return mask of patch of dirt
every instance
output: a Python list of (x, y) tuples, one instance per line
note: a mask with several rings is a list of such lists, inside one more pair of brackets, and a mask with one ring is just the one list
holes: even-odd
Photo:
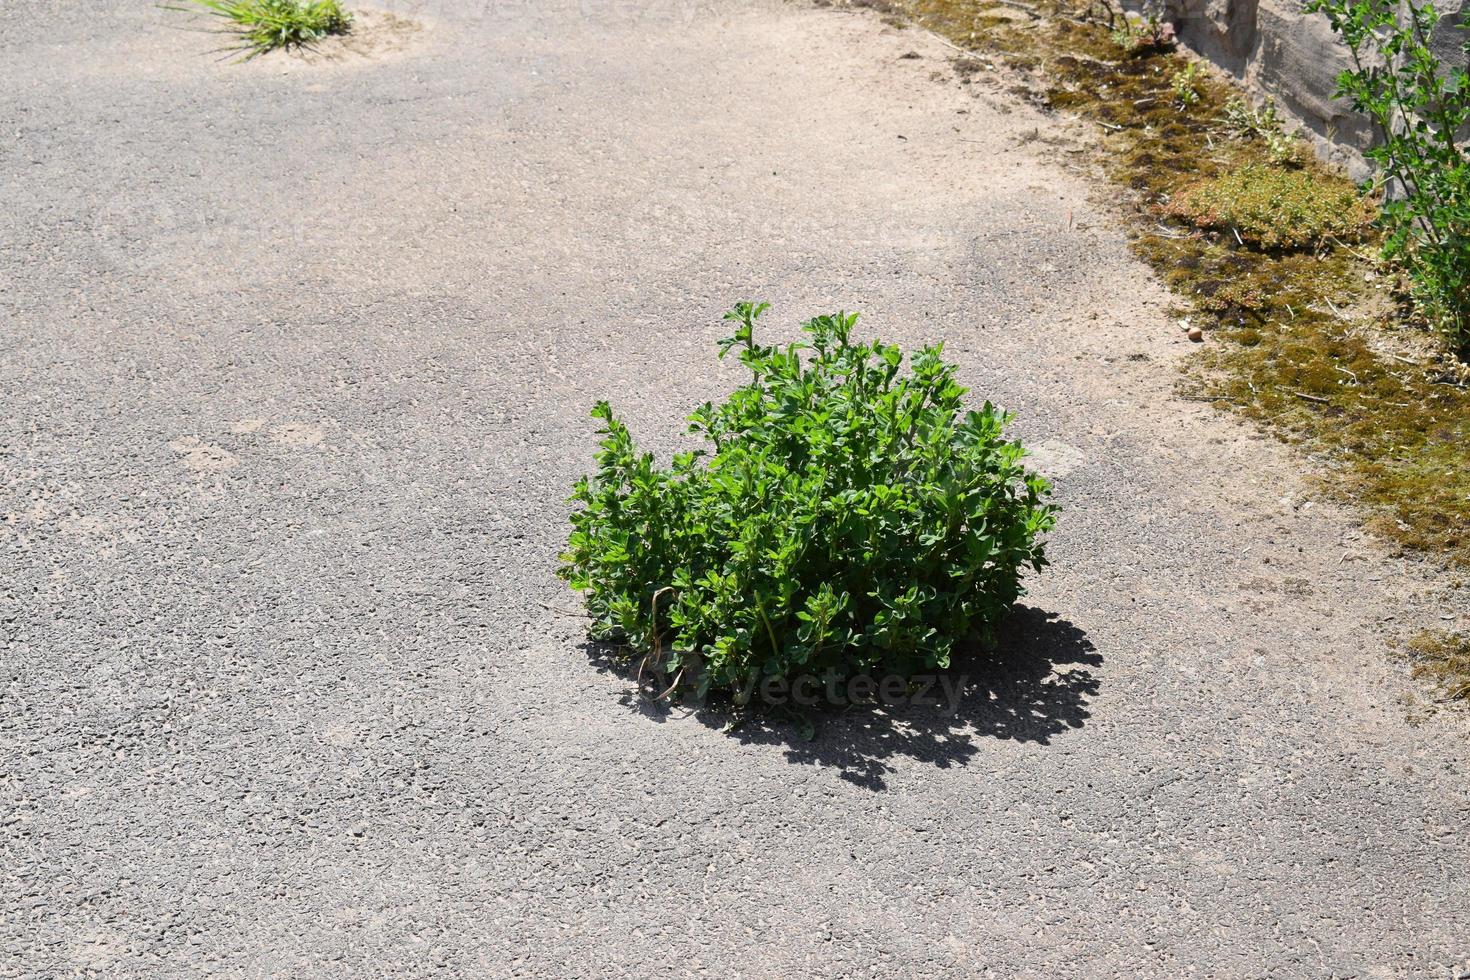
[(325, 434), (321, 426), (315, 424), (303, 422), (284, 423), (274, 429), (273, 436), (275, 441), (282, 445), (296, 447), (310, 447), (318, 445), (324, 440)]
[(169, 443), (169, 447), (182, 455), (185, 466), (194, 471), (203, 473), (222, 472), (233, 468), (238, 461), (233, 454), (219, 446), (204, 442), (194, 436), (185, 436)]

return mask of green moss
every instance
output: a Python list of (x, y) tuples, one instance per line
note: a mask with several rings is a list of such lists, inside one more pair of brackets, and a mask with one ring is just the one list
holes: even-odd
[(1251, 163), (1226, 174), (1187, 184), (1159, 207), (1159, 213), (1198, 227), (1238, 235), (1241, 242), (1264, 250), (1318, 247), (1329, 237), (1355, 242), (1360, 240), (1375, 216), (1373, 204), (1346, 180), (1306, 170)]
[[(1446, 382), (1434, 356), (1409, 359), (1382, 353), (1386, 326), (1366, 311), (1383, 305), (1373, 267), (1347, 241), (1361, 236), (1365, 253), (1374, 251), (1377, 233), (1363, 225), (1371, 207), (1340, 177), (1328, 171), (1277, 130), (1270, 110), (1250, 111), (1237, 88), (1206, 72), (1189, 78), (1196, 99), (1183, 105), (1175, 84), (1188, 59), (1163, 50), (1125, 51), (1099, 26), (1061, 19), (997, 25), (976, 0), (906, 0), (909, 16), (955, 43), (1030, 73), (1053, 107), (1091, 118), (1105, 128), (1103, 162), (1136, 216), (1134, 248), (1172, 289), (1191, 302), (1194, 322), (1211, 330), (1212, 341), (1193, 365), (1186, 383), (1197, 395), (1242, 413), (1289, 440), (1298, 441), (1322, 463), (1324, 487), (1367, 508), (1370, 526), (1385, 537), (1455, 564), (1470, 565), (1470, 387)], [(1184, 216), (1173, 229), (1158, 227), (1171, 213)], [(1170, 211), (1181, 197), (1202, 207)], [(1201, 231), (1198, 217), (1213, 216)], [(1270, 229), (1279, 218), (1286, 230)]]

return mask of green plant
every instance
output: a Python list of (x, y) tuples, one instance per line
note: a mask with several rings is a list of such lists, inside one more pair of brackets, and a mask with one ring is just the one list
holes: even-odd
[(628, 430), (604, 401), (592, 412), (603, 424), (596, 473), (577, 482), (571, 499), (578, 506), (560, 574), (585, 595), (594, 638), (618, 641), (675, 678), (670, 689), (747, 691), (752, 681), (799, 672), (851, 674), (872, 669), (901, 674), (948, 666), (955, 643), (971, 635), (987, 636), (1021, 593), (1021, 569), (1046, 565), (1041, 537), (1055, 521), (1047, 481), (1023, 468), (1023, 446), (1002, 436), (1009, 417), (987, 403), (978, 411), (962, 412), (963, 389), (938, 346), (925, 348), (910, 360), (910, 374), (901, 375), (903, 355), (897, 346), (851, 341), (856, 314), (820, 316), (802, 325), (808, 340), (785, 347), (756, 345), (753, 328), (767, 306), (741, 303), (727, 315), (736, 332), (720, 344), (721, 358), (734, 349), (752, 378), (721, 404), (706, 403), (692, 414), (690, 431), (703, 437), (706, 447), (676, 455), (667, 469), (637, 450)]
[(1274, 101), (1268, 98), (1259, 109), (1240, 96), (1233, 96), (1226, 101), (1220, 120), (1228, 132), (1237, 139), (1259, 141), (1265, 146), (1272, 161), (1279, 164), (1289, 163), (1297, 158), (1298, 143), (1285, 129)]
[(1198, 63), (1191, 61), (1182, 68), (1174, 72), (1170, 80), (1174, 98), (1179, 106), (1186, 109), (1195, 105), (1200, 101), (1201, 97), (1198, 85), (1204, 75)]
[(243, 52), (247, 59), (276, 49), (309, 46), (330, 35), (347, 33), (351, 27), (352, 15), (341, 8), (339, 0), (186, 0), (185, 4), (172, 6), (167, 9), (203, 11), (230, 21), (230, 30), (239, 35), (240, 42), (236, 49)]
[(1373, 205), (1350, 183), (1305, 171), (1258, 164), (1249, 164), (1223, 175), (1194, 183), (1177, 192), (1158, 210), (1166, 216), (1182, 219), (1197, 227), (1229, 231), (1240, 238), (1241, 243), (1267, 249), (1292, 249), (1316, 246), (1329, 237), (1350, 241), (1360, 238), (1373, 219)]
[(1171, 49), (1176, 42), (1174, 26), (1163, 20), (1160, 7), (1156, 3), (1150, 2), (1145, 4), (1141, 17), (1135, 20), (1124, 13), (1119, 23), (1111, 32), (1112, 41), (1129, 54), (1149, 53)]
[[(1470, 161), (1457, 137), (1470, 119), (1470, 71), (1443, 65), (1428, 43), (1440, 16), (1431, 4), (1405, 0), (1388, 3), (1378, 0), (1311, 0), (1306, 9), (1324, 14), (1350, 51), (1353, 66), (1339, 75), (1337, 93), (1373, 120), (1381, 140), (1366, 152), (1395, 191), (1384, 206), (1385, 258), (1402, 263), (1411, 279), (1414, 297), (1427, 320), (1440, 329), (1463, 354), (1470, 350)], [(1470, 55), (1470, 39), (1462, 48)]]

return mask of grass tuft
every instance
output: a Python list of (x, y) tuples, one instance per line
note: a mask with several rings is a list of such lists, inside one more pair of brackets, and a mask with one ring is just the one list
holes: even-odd
[(240, 43), (235, 47), (249, 59), (276, 49), (308, 47), (331, 35), (345, 34), (351, 29), (352, 15), (342, 8), (338, 0), (186, 0), (185, 4), (169, 7), (176, 10), (202, 11), (227, 20), (230, 24), (226, 29), (238, 35)]

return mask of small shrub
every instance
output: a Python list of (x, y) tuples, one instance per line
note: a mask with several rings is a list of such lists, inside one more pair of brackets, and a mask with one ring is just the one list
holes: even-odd
[[(1385, 258), (1402, 263), (1413, 283), (1413, 294), (1427, 320), (1441, 330), (1462, 355), (1470, 351), (1470, 157), (1457, 139), (1470, 119), (1470, 73), (1462, 66), (1446, 67), (1427, 43), (1440, 17), (1432, 4), (1405, 0), (1391, 4), (1370, 0), (1310, 0), (1307, 10), (1323, 13), (1350, 50), (1353, 66), (1339, 75), (1337, 93), (1374, 121), (1381, 139), (1365, 154), (1379, 166), (1385, 179), (1403, 191), (1384, 204), (1383, 217), (1388, 233), (1384, 246)], [(1470, 39), (1461, 48), (1470, 55)]]
[(1237, 233), (1244, 244), (1268, 250), (1288, 250), (1314, 246), (1331, 236), (1346, 241), (1357, 240), (1373, 219), (1373, 205), (1348, 182), (1314, 174), (1309, 171), (1250, 164), (1235, 171), (1191, 185), (1172, 196), (1159, 210), (1165, 215), (1183, 220), (1196, 227)]
[(305, 47), (316, 43), (328, 36), (347, 33), (351, 27), (352, 16), (341, 7), (338, 0), (187, 0), (187, 5), (173, 6), (177, 10), (200, 10), (230, 21), (230, 30), (239, 35), (240, 43), (237, 48), (249, 58), (280, 48)]
[(655, 465), (604, 401), (592, 413), (604, 423), (596, 473), (577, 482), (572, 499), (578, 506), (560, 574), (585, 595), (594, 638), (618, 641), (674, 677), (673, 688), (747, 691), (749, 682), (796, 673), (899, 673), (947, 667), (956, 642), (973, 635), (987, 636), (1021, 593), (1021, 570), (1046, 565), (1041, 537), (1055, 521), (1047, 481), (1023, 468), (1023, 446), (1002, 436), (1009, 417), (987, 403), (978, 411), (962, 411), (963, 389), (937, 346), (922, 349), (902, 376), (903, 355), (897, 346), (851, 341), (856, 314), (824, 315), (802, 325), (809, 339), (786, 347), (756, 345), (753, 328), (767, 305), (740, 304), (726, 317), (737, 325), (719, 353), (735, 350), (752, 379), (720, 405), (707, 403), (692, 414), (690, 429), (708, 445), (676, 456), (667, 469)]
[(1264, 144), (1273, 162), (1281, 165), (1297, 159), (1298, 142), (1286, 132), (1274, 101), (1268, 98), (1261, 107), (1257, 108), (1240, 96), (1233, 96), (1225, 103), (1221, 121), (1228, 132), (1238, 139), (1259, 141)]

